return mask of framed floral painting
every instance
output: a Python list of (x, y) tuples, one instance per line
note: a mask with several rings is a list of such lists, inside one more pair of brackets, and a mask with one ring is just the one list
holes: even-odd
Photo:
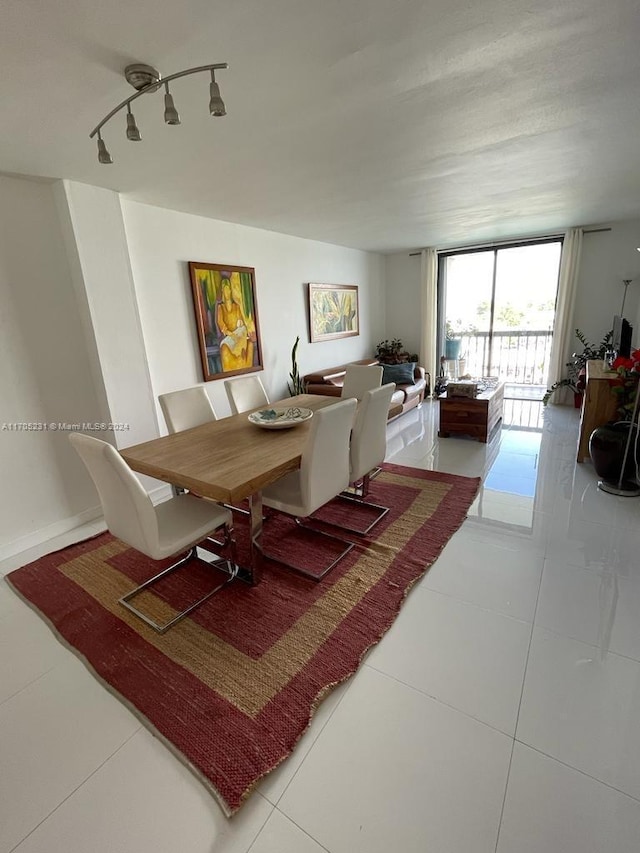
[(317, 342), (358, 335), (359, 331), (358, 290), (357, 285), (341, 285), (309, 283), (309, 306), (310, 342)]
[(209, 381), (263, 369), (255, 288), (255, 268), (195, 262), (188, 262), (193, 294), (199, 344), (204, 380)]

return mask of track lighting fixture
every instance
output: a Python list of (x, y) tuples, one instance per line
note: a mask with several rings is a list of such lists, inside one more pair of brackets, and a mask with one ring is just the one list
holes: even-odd
[(222, 63), (200, 66), (175, 73), (164, 77), (153, 67), (138, 63), (125, 67), (125, 78), (136, 90), (135, 94), (125, 99), (103, 118), (90, 134), (90, 138), (97, 136), (98, 160), (100, 164), (111, 164), (113, 160), (102, 138), (101, 132), (104, 125), (120, 110), (126, 107), (126, 136), (128, 140), (137, 142), (142, 138), (131, 109), (131, 103), (142, 95), (156, 92), (160, 87), (164, 85), (164, 122), (170, 125), (177, 125), (181, 123), (168, 83), (177, 78), (205, 71), (211, 72), (209, 111), (212, 116), (221, 117), (226, 115), (226, 108), (221, 96), (219, 86), (215, 79), (215, 71), (228, 68), (228, 63)]

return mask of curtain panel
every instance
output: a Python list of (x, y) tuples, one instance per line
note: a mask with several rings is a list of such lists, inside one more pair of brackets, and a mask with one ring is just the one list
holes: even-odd
[(420, 353), (423, 365), (431, 377), (431, 384), (432, 390), (438, 373), (437, 346), (437, 288), (438, 256), (435, 248), (422, 249), (421, 256), (421, 332)]
[[(558, 292), (556, 304), (556, 311), (547, 387), (560, 380), (565, 372), (565, 365), (570, 358), (574, 334), (574, 311), (582, 248), (583, 232), (581, 228), (575, 228), (567, 231), (564, 239), (560, 265)], [(557, 392), (555, 403), (566, 402), (566, 396)]]

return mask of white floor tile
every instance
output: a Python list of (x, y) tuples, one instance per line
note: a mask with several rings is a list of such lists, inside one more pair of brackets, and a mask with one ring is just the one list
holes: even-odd
[(73, 657), (53, 636), (50, 630), (41, 619), (14, 596), (17, 607), (0, 619), (0, 704), (15, 694), (60, 663)]
[(511, 739), (369, 668), (365, 667), (321, 734), (279, 804), (279, 809), (332, 853), (387, 853), (390, 849), (412, 853), (441, 850), (451, 853), (494, 853), (511, 747)]
[(546, 556), (556, 561), (569, 563), (594, 571), (613, 571), (624, 576), (640, 578), (640, 555), (638, 529), (616, 527), (610, 523), (604, 523), (576, 520), (570, 515), (568, 519), (559, 514), (554, 517), (550, 527)]
[(257, 794), (230, 820), (226, 818), (211, 796), (198, 781), (164, 746), (145, 730), (140, 730), (23, 842), (15, 853), (51, 853), (58, 850), (67, 853), (123, 853), (135, 852), (174, 853), (181, 851), (193, 853), (246, 853), (270, 814), (273, 807)]
[(513, 756), (497, 853), (637, 853), (640, 839), (640, 803), (576, 771), (521, 744), (516, 742)]
[(417, 589), (407, 600), (400, 616), (384, 639), (367, 658), (367, 665), (395, 678), (509, 735), (514, 735), (518, 707), (520, 699), (531, 628), (529, 624), (427, 590)]
[(23, 605), (18, 598), (13, 592), (7, 583), (0, 577), (0, 619), (8, 613), (16, 611)]
[(348, 690), (351, 684), (351, 679), (335, 689), (321, 704), (315, 714), (309, 727), (296, 746), (294, 752), (284, 760), (280, 766), (270, 773), (260, 782), (258, 789), (263, 796), (273, 804), (277, 804), (283, 793), (300, 766), (325, 725)]
[(532, 641), (516, 737), (521, 741), (640, 800), (640, 663), (611, 653), (602, 654), (598, 648), (535, 627)]
[(71, 658), (0, 705), (0, 806), (3, 814), (0, 823), (0, 852), (9, 851), (44, 819), (139, 728), (139, 722), (88, 673), (79, 661)]
[(326, 848), (322, 847), (275, 808), (257, 839), (250, 849), (249, 853), (325, 853)]
[(519, 553), (490, 543), (473, 541), (463, 535), (455, 534), (430, 570), (421, 585), (425, 587), (509, 616), (526, 621), (532, 621), (542, 572), (543, 556), (532, 552)]
[(590, 466), (581, 470), (574, 479), (573, 487), (570, 499), (556, 502), (556, 514), (566, 521), (570, 518), (572, 522), (581, 521), (593, 522), (613, 527), (630, 528), (636, 530), (640, 524), (640, 497), (626, 498), (609, 494), (598, 488), (598, 477)]
[(550, 529), (546, 555), (550, 559), (561, 562), (565, 562), (596, 571), (609, 567), (614, 528), (610, 525), (579, 519), (567, 518), (563, 515), (553, 519)]
[(515, 519), (506, 501), (487, 502), (485, 493), (484, 503), (479, 512), (470, 511), (468, 517), (460, 529), (461, 534), (475, 541), (488, 542), (497, 546), (520, 552), (533, 552), (544, 557), (553, 517), (543, 513), (535, 512), (524, 515), (518, 506), (518, 515)]
[(628, 578), (612, 572), (597, 573), (569, 565), (549, 561), (545, 566), (535, 624), (553, 631), (598, 646), (601, 652), (611, 651), (640, 661), (640, 578)]
[(90, 537), (106, 529), (103, 520), (94, 520), (57, 536), (21, 552), (0, 560), (0, 576), (3, 576), (16, 569), (38, 559), (43, 556)]
[(640, 526), (640, 497), (614, 497), (616, 504), (615, 526), (618, 528), (627, 528), (632, 531), (636, 532)]

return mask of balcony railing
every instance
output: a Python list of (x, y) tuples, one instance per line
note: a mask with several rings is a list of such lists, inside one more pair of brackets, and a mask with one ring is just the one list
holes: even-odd
[(550, 360), (552, 331), (516, 330), (509, 331), (477, 332), (454, 336), (461, 341), (459, 363), (462, 373), (468, 373), (474, 376), (498, 376), (507, 382), (525, 385), (545, 385)]

